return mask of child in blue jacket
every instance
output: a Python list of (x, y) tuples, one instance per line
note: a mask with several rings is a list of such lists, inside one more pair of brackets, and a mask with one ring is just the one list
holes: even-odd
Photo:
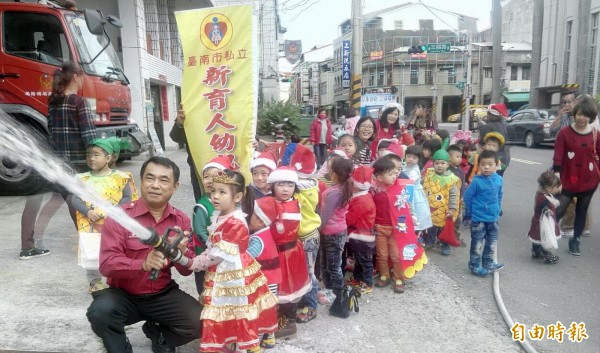
[(504, 265), (500, 263), (494, 262), (494, 254), (496, 250), (499, 230), (498, 221), (500, 214), (503, 191), (502, 186), (502, 177), (496, 173), (496, 166), (498, 162), (498, 156), (496, 152), (486, 150), (481, 153), (478, 160), (478, 166), (481, 174), (474, 177), (463, 197), (465, 208), (465, 219), (471, 219), (471, 242), (469, 268), (474, 275), (484, 277), (491, 272), (501, 269)]

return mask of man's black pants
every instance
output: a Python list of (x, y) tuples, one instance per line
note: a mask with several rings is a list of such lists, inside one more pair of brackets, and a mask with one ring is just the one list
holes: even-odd
[(197, 300), (181, 290), (175, 282), (171, 282), (164, 290), (158, 293), (147, 295), (131, 295), (119, 289), (110, 288), (93, 293), (93, 301), (88, 309), (87, 316), (94, 333), (101, 338), (108, 353), (122, 353), (131, 351), (125, 332), (125, 327), (143, 320), (156, 322), (168, 345), (173, 346), (183, 345), (201, 337), (201, 323), (200, 318), (201, 306)]

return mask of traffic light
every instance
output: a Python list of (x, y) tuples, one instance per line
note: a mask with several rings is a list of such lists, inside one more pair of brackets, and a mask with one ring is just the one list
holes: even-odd
[(413, 46), (409, 47), (408, 52), (408, 54), (417, 54), (426, 53), (427, 51), (427, 46), (423, 45), (419, 45), (417, 46)]

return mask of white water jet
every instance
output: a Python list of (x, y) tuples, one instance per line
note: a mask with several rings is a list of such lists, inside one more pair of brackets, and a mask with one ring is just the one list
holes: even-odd
[(146, 240), (150, 238), (151, 232), (126, 214), (121, 208), (114, 206), (109, 202), (104, 200), (78, 178), (73, 174), (75, 174), (61, 159), (54, 155), (46, 143), (42, 142), (42, 138), (38, 132), (29, 129), (18, 123), (15, 119), (4, 112), (0, 110), (0, 158), (2, 156), (23, 164), (34, 169), (43, 177), (53, 183), (59, 184), (71, 193), (92, 204), (103, 211), (106, 215), (140, 238), (140, 240)]

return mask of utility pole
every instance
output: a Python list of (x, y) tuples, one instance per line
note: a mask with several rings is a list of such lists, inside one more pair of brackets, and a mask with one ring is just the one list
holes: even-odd
[(579, 0), (578, 16), (577, 49), (577, 58), (576, 81), (580, 86), (581, 93), (588, 93), (588, 63), (589, 39), (590, 17), (591, 0)]
[(502, 69), (501, 65), (502, 51), (502, 13), (501, 0), (493, 0), (492, 9), (492, 31), (493, 45), (492, 76), (493, 81), (492, 86), (492, 93), (491, 97), (492, 103), (498, 103), (501, 101), (502, 83)]
[(542, 38), (543, 28), (544, 4), (543, 0), (534, 0), (533, 5), (533, 24), (532, 45), (531, 68), (530, 93), (529, 108), (539, 108), (540, 106), (538, 87), (539, 87), (541, 66)]
[(362, 48), (363, 44), (362, 19), (362, 15), (361, 0), (352, 0), (352, 30), (351, 53), (352, 53), (351, 60), (351, 79), (350, 102), (350, 106), (354, 108), (360, 108), (361, 101), (362, 81)]
[(463, 117), (462, 128), (463, 131), (469, 131), (470, 119), (470, 103), (472, 95), (472, 43), (472, 37), (469, 31), (467, 39), (467, 50), (465, 54), (467, 57), (467, 74), (465, 88), (464, 92), (465, 98), (465, 113)]

